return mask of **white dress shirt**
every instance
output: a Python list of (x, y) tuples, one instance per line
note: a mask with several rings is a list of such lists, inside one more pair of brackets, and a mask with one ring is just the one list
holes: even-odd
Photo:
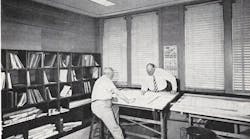
[[(172, 86), (172, 90), (175, 91), (177, 90), (177, 87), (176, 78), (169, 72), (160, 68), (155, 68), (155, 71), (153, 75), (155, 76), (156, 83), (157, 85), (158, 91), (164, 90), (167, 86), (167, 82), (165, 81), (169, 81), (170, 82)], [(143, 81), (141, 86), (141, 90), (145, 91), (149, 90), (153, 91), (155, 88), (153, 78), (153, 76), (149, 76), (149, 74), (144, 81)]]
[(95, 82), (92, 93), (91, 99), (92, 101), (99, 100), (107, 100), (112, 99), (113, 94), (112, 91), (112, 90), (116, 89), (116, 87), (112, 81), (113, 80), (111, 80), (107, 77), (105, 76), (107, 75), (104, 75), (102, 76)]

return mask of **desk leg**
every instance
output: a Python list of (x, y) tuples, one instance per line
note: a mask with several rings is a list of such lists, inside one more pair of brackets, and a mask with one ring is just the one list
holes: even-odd
[(161, 139), (167, 139), (165, 129), (165, 121), (163, 111), (160, 111), (160, 119), (161, 123), (160, 128), (161, 126)]
[[(193, 117), (190, 115), (188, 115), (188, 120), (190, 128), (192, 125), (193, 127)], [(191, 136), (187, 135), (187, 139), (190, 139), (190, 137)]]

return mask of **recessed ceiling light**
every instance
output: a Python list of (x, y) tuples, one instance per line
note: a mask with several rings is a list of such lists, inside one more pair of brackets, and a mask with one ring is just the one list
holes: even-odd
[(89, 0), (91, 1), (99, 4), (105, 6), (111, 6), (116, 5), (114, 3), (107, 0)]

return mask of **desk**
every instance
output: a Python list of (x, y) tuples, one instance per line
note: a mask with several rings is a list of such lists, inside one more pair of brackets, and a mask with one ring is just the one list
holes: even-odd
[(213, 130), (217, 135), (219, 135), (223, 136), (244, 139), (249, 139), (250, 137), (245, 135), (240, 134), (239, 127), (240, 125), (249, 126), (250, 126), (250, 99), (237, 98), (227, 97), (218, 96), (204, 95), (189, 94), (185, 94), (169, 109), (172, 111), (179, 112), (187, 114), (189, 118), (189, 122), (190, 126), (194, 126), (193, 120), (196, 119), (210, 120), (223, 122), (230, 123), (234, 124), (234, 133), (225, 132), (221, 131), (217, 131)]
[[(177, 97), (178, 93), (172, 94), (168, 92), (162, 92), (156, 93), (152, 92), (148, 92), (143, 96), (141, 95), (141, 91), (138, 89), (124, 89), (120, 92), (124, 95), (129, 98), (136, 98), (136, 101), (132, 103), (128, 104), (121, 99), (118, 98), (118, 101), (112, 103), (122, 108), (129, 108), (141, 110), (151, 111), (152, 112), (154, 111), (160, 114), (160, 120), (141, 118), (143, 117), (139, 117), (124, 115), (119, 115), (120, 119), (122, 119), (128, 122), (127, 125), (130, 123), (131, 124), (137, 125), (150, 131), (155, 133), (160, 136), (161, 139), (165, 139), (167, 138), (166, 133), (167, 129), (166, 128), (166, 122), (167, 124), (166, 118), (168, 115), (169, 107), (171, 102)], [(154, 138), (149, 136), (142, 134), (130, 132), (127, 131), (126, 134), (143, 138)], [(151, 127), (147, 126), (147, 124), (159, 125), (160, 127), (160, 131), (157, 130)], [(123, 125), (122, 122), (121, 125)]]

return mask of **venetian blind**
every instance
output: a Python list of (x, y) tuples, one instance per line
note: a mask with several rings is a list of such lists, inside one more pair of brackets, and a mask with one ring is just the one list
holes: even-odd
[(239, 91), (249, 91), (250, 89), (250, 1), (248, 0), (236, 0), (232, 7), (232, 38), (233, 42), (232, 46), (233, 50), (233, 89)]
[(157, 67), (159, 64), (159, 58), (158, 27), (158, 16), (155, 11), (150, 13), (148, 13), (136, 15), (132, 17), (131, 40), (131, 44), (132, 66), (131, 64), (132, 72), (132, 84), (136, 84), (137, 85), (141, 83), (144, 79), (146, 76), (146, 64), (150, 62), (150, 63), (154, 63)]
[(119, 18), (108, 19), (104, 21), (104, 27), (103, 46), (103, 66), (106, 67), (111, 67), (114, 69), (115, 73), (114, 80), (116, 81), (123, 82), (127, 83), (127, 37), (126, 20), (123, 17)]
[(186, 7), (187, 9), (185, 12), (185, 85), (187, 89), (205, 89), (220, 90), (224, 90), (224, 37), (223, 14), (223, 6), (216, 2), (211, 2), (213, 3), (208, 3), (191, 6)]

